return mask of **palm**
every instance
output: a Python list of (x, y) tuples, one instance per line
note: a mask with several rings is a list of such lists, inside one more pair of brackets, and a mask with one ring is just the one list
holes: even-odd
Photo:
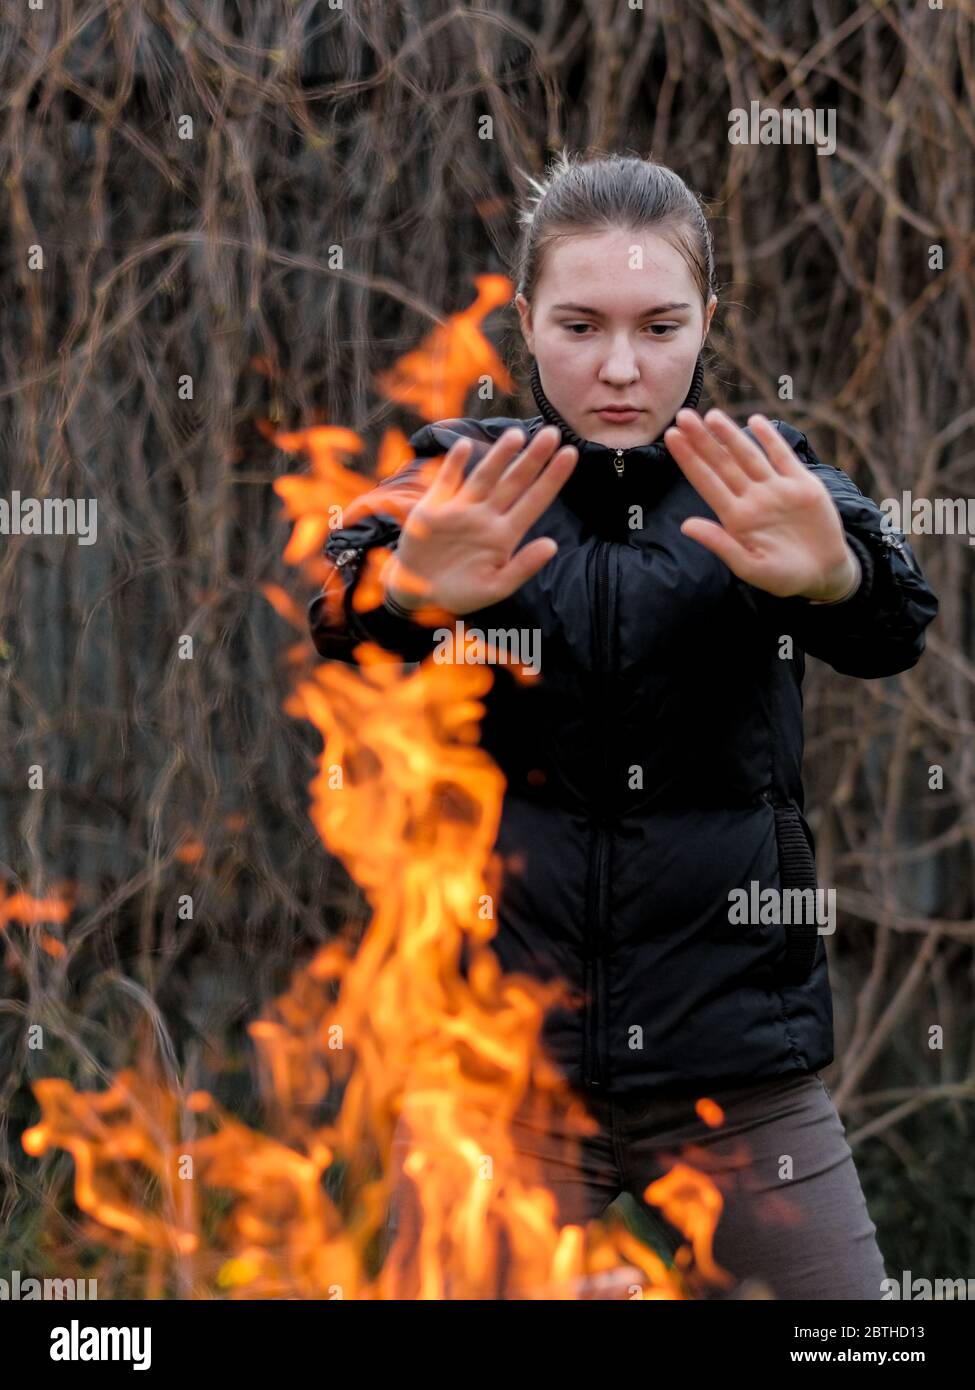
[(471, 440), (458, 440), (448, 452), (430, 488), (409, 514), (387, 582), (395, 596), (396, 589), (459, 616), (506, 598), (553, 557), (558, 547), (551, 537), (539, 537), (518, 548), (526, 532), (552, 502), (576, 464), (577, 450), (572, 446), (559, 447), (559, 431), (547, 425), (524, 448), (524, 432), (514, 429), (507, 431), (491, 446), (466, 477), (463, 469), (471, 447)]
[(697, 493), (711, 506), (721, 524), (702, 518), (688, 518), (680, 529), (719, 556), (740, 579), (776, 596), (815, 595), (829, 588), (850, 564), (842, 522), (826, 488), (807, 468), (764, 416), (752, 416), (750, 421), (766, 453), (721, 411), (708, 412), (707, 424), (692, 411), (682, 410), (664, 437), (668, 448)]
[(408, 520), (398, 548), (398, 561), (413, 573), (435, 579), (439, 604), (452, 613), (460, 614), (496, 601), (504, 595), (506, 567), (518, 538), (477, 504), (464, 507), (448, 502), (439, 506), (419, 504)]

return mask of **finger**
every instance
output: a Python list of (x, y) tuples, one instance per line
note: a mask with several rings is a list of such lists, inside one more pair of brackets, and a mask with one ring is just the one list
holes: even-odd
[(452, 498), (460, 485), (463, 475), (463, 468), (472, 446), (472, 439), (462, 438), (455, 441), (448, 450), (439, 468), (427, 493), (425, 500), (435, 506), (441, 505)]
[(522, 450), (530, 454), (531, 459), (544, 461), (559, 443), (560, 433), (554, 426), (547, 426), (538, 431), (526, 447), (527, 431), (514, 427), (506, 430), (485, 454), (468, 475), (459, 495), (463, 501), (472, 503), (482, 501), (491, 494), (505, 470), (514, 457)]
[(697, 541), (725, 562), (732, 571), (742, 577), (746, 577), (743, 572), (754, 559), (753, 555), (730, 535), (722, 526), (704, 518), (694, 517), (685, 519), (680, 528), (682, 533)]
[(687, 437), (697, 454), (735, 497), (743, 496), (749, 485), (749, 478), (736, 458), (694, 411), (686, 409), (677, 412), (676, 425)]
[(710, 504), (719, 517), (725, 517), (738, 499), (738, 495), (729, 487), (722, 476), (707, 463), (685, 430), (671, 426), (664, 433), (665, 445), (699, 495)]
[(558, 451), (545, 470), (525, 491), (504, 515), (520, 537), (551, 503), (570, 475), (578, 459), (578, 450), (573, 445), (566, 445)]
[(788, 443), (763, 414), (754, 414), (748, 417), (748, 423), (766, 451), (770, 464), (778, 474), (788, 477), (807, 476), (807, 470)]
[(560, 433), (552, 427), (545, 427), (546, 435), (549, 429), (555, 430), (551, 442), (547, 439), (538, 444), (540, 430), (518, 458), (507, 467), (494, 488), (491, 498), (491, 505), (500, 513), (508, 511), (540, 475), (561, 437)]
[(729, 416), (719, 409), (712, 409), (705, 417), (706, 425), (737, 461), (748, 477), (757, 482), (768, 482), (776, 477), (776, 472), (760, 446), (753, 441)]

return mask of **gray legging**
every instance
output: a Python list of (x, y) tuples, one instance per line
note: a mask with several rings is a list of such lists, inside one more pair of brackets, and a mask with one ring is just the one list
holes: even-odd
[[(621, 1192), (630, 1192), (640, 1203), (646, 1187), (680, 1162), (708, 1175), (721, 1193), (723, 1205), (713, 1244), (713, 1259), (736, 1280), (736, 1286), (688, 1285), (691, 1295), (706, 1298), (765, 1291), (783, 1300), (881, 1300), (884, 1266), (841, 1119), (819, 1073), (793, 1073), (785, 1077), (714, 1089), (701, 1086), (692, 1094), (629, 1098), (586, 1098), (586, 1107), (598, 1124), (598, 1132), (581, 1138), (550, 1113), (544, 1126), (533, 1119), (533, 1107), (527, 1102), (511, 1126), (515, 1149), (526, 1161), (526, 1175), (550, 1188), (556, 1198), (559, 1224), (596, 1219)], [(408, 1250), (418, 1223), (415, 1190), (400, 1168), (408, 1146), (406, 1125), (399, 1121), (390, 1157), (397, 1180), (385, 1227), (386, 1250), (403, 1224)], [(708, 1096), (723, 1110), (723, 1123), (712, 1128), (698, 1115), (694, 1104), (698, 1096)], [(685, 1239), (652, 1207), (655, 1224), (675, 1247)]]

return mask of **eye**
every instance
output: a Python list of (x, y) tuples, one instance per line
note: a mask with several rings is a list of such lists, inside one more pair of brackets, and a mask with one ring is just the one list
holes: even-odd
[[(651, 336), (663, 337), (668, 334), (677, 332), (681, 325), (673, 324), (653, 323), (647, 326), (651, 329)], [(592, 326), (585, 323), (566, 323), (561, 326), (573, 336), (583, 336), (573, 331), (579, 329), (584, 331)], [(658, 332), (653, 330), (662, 330)]]

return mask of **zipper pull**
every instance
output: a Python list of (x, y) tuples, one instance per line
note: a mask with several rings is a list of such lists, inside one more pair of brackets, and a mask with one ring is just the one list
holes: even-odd
[(623, 449), (618, 447), (616, 450), (616, 458), (613, 460), (618, 476), (622, 477), (624, 472)]
[(883, 530), (881, 537), (884, 546), (888, 561), (892, 561), (891, 551), (896, 551), (905, 565), (907, 565), (913, 574), (920, 577), (921, 572), (915, 556), (906, 549), (904, 533), (899, 532), (892, 534)]

